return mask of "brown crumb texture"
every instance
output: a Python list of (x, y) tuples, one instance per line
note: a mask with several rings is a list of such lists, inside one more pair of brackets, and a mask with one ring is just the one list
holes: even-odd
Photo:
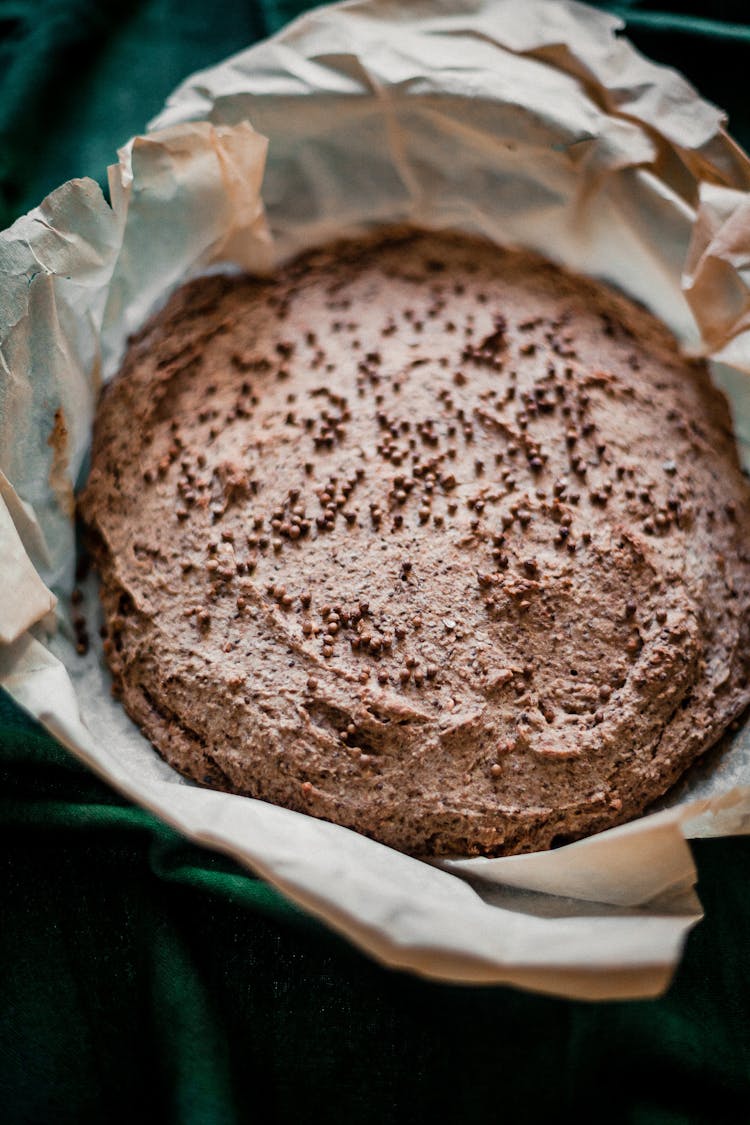
[(103, 394), (95, 430), (91, 476), (80, 503), (101, 577), (107, 629), (105, 653), (124, 705), (169, 763), (201, 784), (242, 793), (337, 822), (416, 855), (500, 855), (540, 849), (629, 820), (662, 794), (750, 702), (748, 682), (748, 490), (738, 464), (727, 406), (702, 364), (684, 360), (669, 332), (650, 314), (602, 285), (570, 274), (539, 258), (458, 235), (391, 230), (369, 239), (339, 243), (300, 257), (271, 281), (212, 276), (186, 285), (132, 342), (121, 372)]

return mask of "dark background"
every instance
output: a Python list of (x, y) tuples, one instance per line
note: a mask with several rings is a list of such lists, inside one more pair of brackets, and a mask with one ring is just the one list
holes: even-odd
[[(0, 1122), (66, 1125), (133, 1120), (202, 1123), (330, 1121), (362, 1125), (397, 1121), (739, 1123), (750, 1121), (750, 839), (703, 841), (694, 846), (706, 919), (692, 935), (669, 994), (657, 1001), (589, 1005), (538, 997), (499, 987), (468, 988), (440, 985), (382, 969), (227, 860), (188, 844), (148, 814), (127, 804), (78, 764), (0, 694)], [(87, 174), (101, 181), (118, 145), (141, 130), (179, 80), (272, 32), (310, 5), (290, 0), (228, 3), (202, 0), (0, 0), (0, 228), (66, 179)], [(601, 5), (628, 18), (628, 35), (645, 53), (681, 69), (705, 95), (728, 110), (733, 135), (750, 146), (750, 0), (665, 0)]]

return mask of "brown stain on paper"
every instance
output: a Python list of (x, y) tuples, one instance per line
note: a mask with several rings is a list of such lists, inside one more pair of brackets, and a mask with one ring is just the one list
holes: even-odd
[(68, 430), (63, 409), (59, 407), (55, 412), (53, 426), (46, 443), (52, 448), (52, 461), (48, 477), (49, 484), (53, 491), (60, 507), (65, 514), (72, 518), (75, 512), (75, 502), (73, 490), (68, 473), (69, 460), (68, 443)]

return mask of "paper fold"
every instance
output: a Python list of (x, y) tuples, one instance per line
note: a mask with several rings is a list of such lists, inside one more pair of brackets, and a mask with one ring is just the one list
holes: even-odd
[(0, 544), (2, 544), (5, 580), (0, 587), (0, 644), (8, 644), (14, 641), (55, 608), (57, 600), (45, 585), (30, 559), (4, 496), (0, 492)]

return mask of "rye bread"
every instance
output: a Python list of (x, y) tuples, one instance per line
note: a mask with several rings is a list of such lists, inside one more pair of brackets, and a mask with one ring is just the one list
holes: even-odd
[(458, 235), (394, 230), (310, 252), (269, 280), (215, 276), (186, 284), (131, 343), (121, 371), (103, 394), (96, 421), (91, 474), (80, 504), (99, 571), (108, 632), (105, 653), (124, 706), (170, 764), (201, 784), (257, 797), (353, 828), (394, 847), (420, 855), (495, 855), (537, 850), (627, 821), (664, 792), (750, 702), (748, 679), (749, 491), (739, 467), (726, 400), (712, 385), (704, 363), (685, 360), (670, 332), (647, 311), (597, 282), (572, 275), (538, 257)]

